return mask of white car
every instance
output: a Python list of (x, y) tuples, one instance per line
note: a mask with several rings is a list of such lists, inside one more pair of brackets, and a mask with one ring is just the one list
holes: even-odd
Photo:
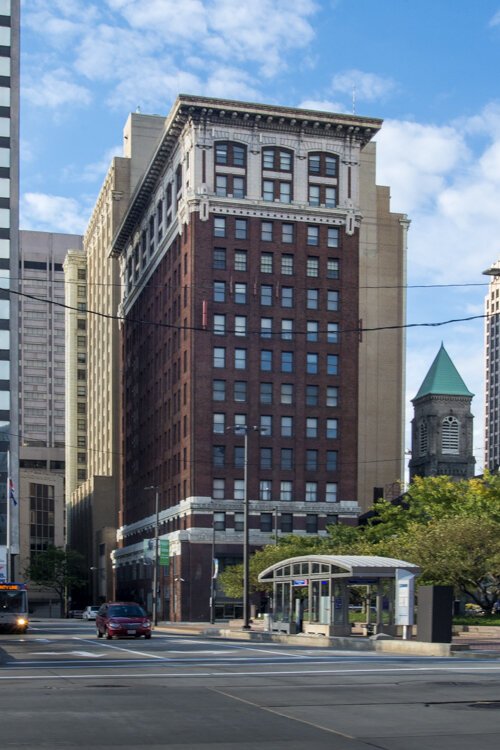
[(99, 609), (99, 606), (87, 606), (84, 610), (82, 615), (82, 619), (89, 620), (94, 620), (96, 619), (96, 615)]

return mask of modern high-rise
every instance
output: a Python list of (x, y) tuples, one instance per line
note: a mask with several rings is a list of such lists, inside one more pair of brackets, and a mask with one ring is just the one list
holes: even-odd
[[(19, 572), (19, 502), (15, 499), (19, 489), (18, 463), (19, 459), (18, 386), (18, 299), (16, 295), (18, 272), (19, 182), (19, 51), (20, 5), (19, 0), (0, 0), (0, 563), (6, 567), (7, 575), (14, 578)], [(7, 500), (7, 482), (9, 476), (12, 482), (13, 495)]]
[[(169, 542), (170, 565), (160, 567), (160, 616), (175, 620), (208, 617), (214, 549), (219, 570), (242, 559), (244, 500), (248, 500), (250, 549), (269, 543), (275, 534), (322, 535), (329, 523), (352, 523), (380, 489), (402, 477), (403, 453), (402, 437), (404, 340), (401, 329), (382, 335), (380, 329), (404, 323), (404, 298), (406, 217), (390, 213), (388, 190), (375, 184), (375, 145), (371, 142), (383, 123), (379, 119), (181, 95), (166, 120), (159, 144), (129, 203), (113, 241), (113, 254), (120, 259), (123, 289), (123, 451), (122, 523), (115, 558), (117, 595), (138, 598), (151, 608), (153, 579), (145, 546), (158, 528), (160, 539)], [(220, 590), (215, 611), (224, 616), (238, 613)]]
[(488, 292), (485, 301), (485, 350), (486, 356), (485, 383), (485, 467), (491, 471), (497, 471), (500, 467), (500, 329), (500, 260), (484, 273), (491, 277)]
[[(20, 579), (32, 555), (45, 549), (50, 545), (63, 546), (65, 541), (64, 490), (65, 456), (65, 307), (63, 262), (69, 247), (82, 247), (82, 236), (30, 231), (21, 231), (19, 235), (19, 385), (20, 467), (19, 475), (20, 523)], [(37, 592), (32, 588), (30, 600), (32, 606), (45, 606), (45, 611), (50, 611), (49, 600), (46, 592)]]
[[(135, 113), (128, 118), (123, 135), (123, 156), (113, 159), (105, 178), (84, 236), (82, 254), (73, 253), (67, 260), (67, 280), (68, 320), (69, 352), (67, 373), (68, 397), (68, 446), (67, 486), (68, 538), (70, 546), (83, 554), (89, 571), (88, 588), (74, 594), (85, 597), (85, 603), (110, 599), (113, 595), (113, 573), (110, 554), (116, 545), (116, 534), (119, 523), (121, 454), (121, 350), (119, 336), (119, 310), (122, 294), (118, 260), (110, 255), (112, 239), (121, 221), (133, 191), (153, 153), (163, 128), (165, 118)], [(78, 309), (79, 304), (85, 311), (83, 318)]]

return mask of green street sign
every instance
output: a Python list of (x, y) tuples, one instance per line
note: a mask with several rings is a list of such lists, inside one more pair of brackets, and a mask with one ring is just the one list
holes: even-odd
[(161, 566), (169, 567), (169, 540), (159, 540), (160, 548), (160, 559), (159, 561)]

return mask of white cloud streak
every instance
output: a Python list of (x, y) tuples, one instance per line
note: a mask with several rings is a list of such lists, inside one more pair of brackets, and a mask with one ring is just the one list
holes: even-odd
[(21, 226), (25, 229), (34, 229), (41, 231), (60, 232), (74, 234), (83, 234), (89, 217), (89, 209), (84, 207), (75, 199), (59, 196), (40, 193), (25, 193), (21, 198)]

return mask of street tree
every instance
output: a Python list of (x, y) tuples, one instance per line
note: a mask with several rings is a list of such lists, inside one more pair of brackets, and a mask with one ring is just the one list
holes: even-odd
[(43, 588), (54, 591), (58, 598), (62, 613), (64, 609), (66, 592), (72, 588), (80, 588), (86, 585), (87, 581), (84, 570), (84, 557), (75, 550), (67, 550), (51, 545), (47, 549), (34, 555), (25, 571), (26, 578), (32, 583)]

